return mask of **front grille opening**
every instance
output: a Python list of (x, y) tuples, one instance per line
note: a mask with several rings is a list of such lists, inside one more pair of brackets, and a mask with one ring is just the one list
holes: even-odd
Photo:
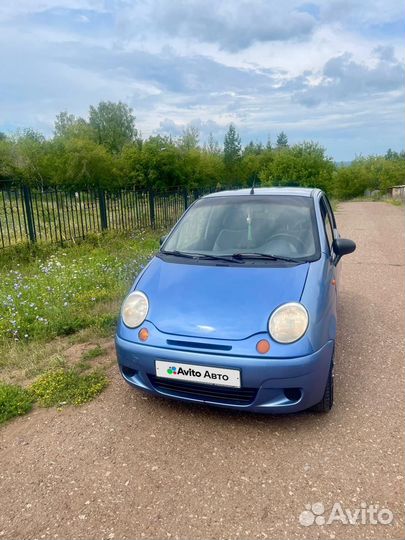
[(286, 388), (285, 390), (284, 388), (284, 393), (287, 399), (293, 402), (298, 402), (301, 398), (302, 394), (302, 390), (299, 388)]
[(203, 343), (186, 341), (178, 340), (172, 340), (168, 339), (167, 342), (168, 345), (179, 347), (196, 348), (209, 350), (213, 350), (230, 351), (232, 348), (232, 346), (208, 343)]
[(218, 403), (230, 403), (234, 404), (247, 405), (251, 403), (255, 400), (257, 392), (257, 388), (232, 388), (217, 386), (206, 384), (191, 383), (182, 381), (175, 381), (158, 377), (154, 375), (148, 375), (150, 381), (156, 390), (178, 397), (187, 397), (207, 401)]

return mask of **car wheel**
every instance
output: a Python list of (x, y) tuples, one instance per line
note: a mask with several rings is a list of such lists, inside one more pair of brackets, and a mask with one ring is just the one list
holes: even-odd
[(334, 397), (334, 355), (333, 355), (330, 369), (323, 397), (320, 402), (314, 405), (310, 410), (320, 413), (326, 413), (330, 411), (333, 405)]

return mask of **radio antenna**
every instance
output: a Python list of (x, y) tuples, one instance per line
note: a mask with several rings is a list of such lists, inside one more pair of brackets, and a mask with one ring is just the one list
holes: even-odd
[(250, 195), (254, 195), (254, 191), (256, 178), (256, 175), (253, 176), (253, 181), (252, 186), (250, 191)]

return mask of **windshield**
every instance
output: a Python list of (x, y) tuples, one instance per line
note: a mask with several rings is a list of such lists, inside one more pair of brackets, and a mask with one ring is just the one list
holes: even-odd
[(245, 196), (221, 196), (201, 199), (194, 204), (180, 221), (165, 243), (162, 251), (174, 251), (192, 254), (227, 255), (246, 253), (264, 254), (298, 259), (313, 260), (318, 258), (318, 240), (312, 199), (308, 197), (290, 196), (270, 196), (249, 195)]

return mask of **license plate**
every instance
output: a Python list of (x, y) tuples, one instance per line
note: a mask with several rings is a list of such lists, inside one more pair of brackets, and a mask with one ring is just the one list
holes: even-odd
[(240, 375), (240, 371), (236, 369), (219, 368), (206, 366), (185, 364), (184, 363), (155, 360), (156, 376), (176, 381), (180, 380), (189, 382), (207, 384), (237, 388), (241, 388)]

